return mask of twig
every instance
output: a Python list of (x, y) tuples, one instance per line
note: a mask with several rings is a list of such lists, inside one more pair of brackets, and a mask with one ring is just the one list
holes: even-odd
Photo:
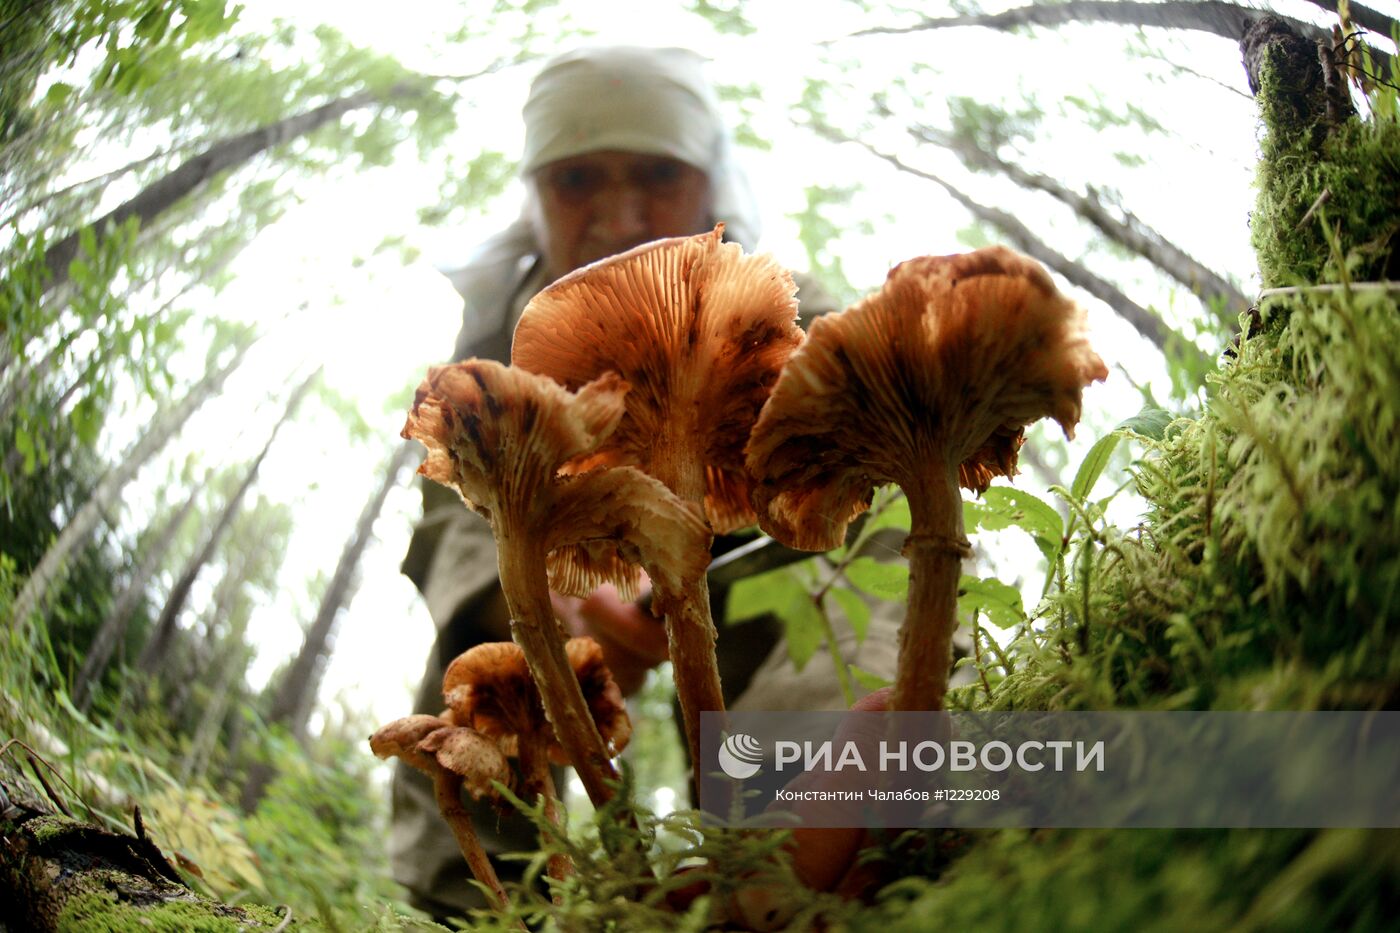
[(273, 929), (272, 933), (282, 933), (287, 929), (293, 918), (293, 911), (290, 905), (283, 904), (279, 909), (285, 909), (286, 915), (277, 926)]
[(1293, 229), (1295, 232), (1303, 227), (1312, 217), (1316, 211), (1330, 200), (1331, 194), (1330, 188), (1324, 188)]
[(57, 777), (73, 796), (82, 802), (87, 811), (89, 820), (95, 821), (96, 819), (91, 808), (83, 797), (78, 793), (57, 768), (41, 756), (30, 746), (22, 740), (16, 738), (6, 741), (0, 748), (0, 756), (8, 753), (12, 747), (17, 745), (26, 751), (30, 766), (46, 794), (64, 815), (70, 818), (76, 818), (63, 801), (56, 794), (38, 769), (36, 761), (42, 764)]

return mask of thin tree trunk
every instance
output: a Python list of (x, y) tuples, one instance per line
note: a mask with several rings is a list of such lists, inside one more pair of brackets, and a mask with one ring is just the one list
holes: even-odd
[(239, 512), (243, 499), (255, 481), (260, 466), (270, 449), (283, 425), (289, 421), (318, 374), (319, 370), (293, 391), (289, 398), (283, 414), (274, 427), (264, 447), (252, 463), (239, 486), (227, 501), (218, 519), (199, 551), (191, 557), (184, 570), (172, 588), (150, 637), (136, 665), (137, 669), (153, 675), (164, 658), (174, 633), (177, 619), (184, 607), (197, 576), (214, 554), (223, 536)]
[(178, 660), (186, 662), (176, 668), (167, 663), (161, 672), (165, 688), (165, 700), (167, 716), (172, 723), (180, 721), (191, 697), (193, 686), (197, 680), (206, 680), (211, 670), (223, 667), (220, 663), (220, 652), (229, 642), (216, 636), (225, 621), (234, 617), (237, 597), (247, 579), (248, 561), (245, 553), (239, 553), (235, 560), (228, 563), (214, 591), (212, 603), (205, 616), (205, 636), (202, 643), (193, 639), (188, 643), (188, 654), (181, 652)]
[(256, 156), (278, 145), (306, 135), (350, 112), (371, 104), (405, 96), (421, 87), (421, 83), (405, 81), (396, 85), (386, 94), (360, 90), (310, 110), (217, 142), (172, 171), (153, 182), (133, 197), (96, 220), (53, 244), (45, 253), (45, 264), (51, 277), (48, 289), (53, 290), (67, 281), (69, 264), (78, 256), (82, 230), (90, 228), (100, 241), (112, 229), (135, 217), (143, 227), (199, 187), (221, 174), (246, 163)]
[(122, 593), (117, 597), (85, 654), (83, 664), (75, 678), (72, 688), (72, 696), (78, 709), (86, 712), (90, 705), (97, 684), (111, 659), (116, 647), (124, 638), (133, 613), (149, 581), (163, 561), (179, 530), (185, 523), (197, 503), (201, 487), (195, 484), (181, 507), (171, 515), (152, 536), (152, 543)]
[[(355, 589), (355, 572), (373, 533), (373, 525), (404, 467), (416, 458), (416, 445), (405, 444), (399, 447), (389, 462), (381, 482), (364, 506), (320, 603), (317, 615), (307, 630), (303, 644), (292, 664), (280, 678), (267, 719), (269, 725), (282, 725), (299, 740), (305, 738), (307, 722), (323, 673), (331, 635), (340, 609), (347, 604)], [(273, 773), (265, 764), (257, 764), (249, 771), (240, 804), (247, 813), (255, 809)]]
[(248, 654), (244, 641), (247, 625), (247, 611), (233, 616), (234, 621), (225, 642), (229, 646), (223, 657), (213, 691), (204, 706), (188, 752), (182, 759), (180, 769), (181, 780), (188, 782), (191, 778), (203, 775), (232, 701), (235, 685), (247, 670)]
[(1068, 280), (1106, 303), (1141, 335), (1160, 349), (1165, 355), (1180, 354), (1194, 356), (1193, 367), (1210, 369), (1210, 360), (1187, 339), (1175, 333), (1155, 312), (1136, 303), (1113, 284), (1048, 246), (1027, 227), (1009, 213), (978, 203), (944, 180), (907, 164), (895, 156), (882, 152), (864, 141), (845, 136), (825, 125), (815, 124), (813, 130), (831, 141), (855, 143), (904, 172), (937, 184), (977, 218), (998, 228), (1017, 248), (1058, 272)]
[(251, 343), (237, 348), (233, 357), (224, 367), (210, 372), (178, 403), (156, 419), (155, 425), (130, 448), (101, 480), (88, 498), (69, 520), (59, 535), (29, 575), (14, 602), (11, 617), (13, 625), (26, 625), (34, 612), (40, 609), (49, 591), (62, 578), (69, 557), (89, 539), (99, 523), (103, 511), (116, 501), (122, 490), (148, 461), (179, 431), (198, 408), (221, 388), (225, 380), (241, 363)]
[(1005, 161), (968, 140), (926, 127), (914, 127), (909, 131), (916, 139), (950, 149), (970, 168), (1000, 172), (1024, 187), (1046, 193), (1065, 204), (1110, 239), (1151, 262), (1168, 275), (1190, 288), (1209, 306), (1218, 306), (1231, 319), (1248, 308), (1251, 302), (1239, 289), (1129, 213), (1122, 218), (1115, 217), (1094, 194), (1093, 190), (1087, 195), (1072, 190), (1050, 177), (1029, 171), (1016, 164)]

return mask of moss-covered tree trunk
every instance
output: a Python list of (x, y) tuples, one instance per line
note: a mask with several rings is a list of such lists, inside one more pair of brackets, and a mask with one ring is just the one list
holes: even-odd
[(0, 930), (80, 933), (130, 930), (145, 933), (219, 933), (241, 931), (307, 929), (282, 910), (255, 906), (234, 907), (197, 895), (182, 883), (178, 874), (149, 838), (117, 833), (57, 813), (24, 791), (24, 785), (0, 762)]

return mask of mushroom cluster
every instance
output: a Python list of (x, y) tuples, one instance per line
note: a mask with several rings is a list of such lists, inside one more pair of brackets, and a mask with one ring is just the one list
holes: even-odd
[(530, 301), (515, 332), (511, 367), (479, 359), (430, 369), (402, 432), (429, 449), (421, 474), (454, 488), (493, 528), (515, 644), (480, 645), (454, 660), (444, 678), (445, 717), (408, 717), (371, 739), (377, 755), (397, 754), (435, 777), (441, 806), (467, 854), (471, 826), (460, 806), (460, 789), (481, 790), (456, 764), (478, 738), (500, 756), (518, 757), (525, 793), (543, 796), (551, 819), (559, 818), (548, 761), (573, 764), (595, 805), (607, 801), (617, 775), (610, 761), (626, 745), (631, 729), (618, 688), (591, 639), (568, 640), (551, 610), (549, 588), (580, 597), (607, 581), (630, 599), (643, 569), (650, 576), (662, 614), (698, 782), (700, 712), (723, 709), (705, 575), (712, 535), (754, 522), (792, 548), (823, 551), (841, 545), (850, 521), (870, 504), (874, 486), (892, 481), (904, 489), (911, 511), (909, 598), (890, 709), (941, 710), (947, 689), (961, 565), (970, 548), (963, 532), (959, 486), (982, 492), (996, 476), (1012, 477), (1027, 425), (1051, 417), (1072, 437), (1085, 387), (1108, 373), (1086, 339), (1084, 312), (1060, 294), (1038, 263), (1002, 247), (896, 265), (880, 290), (841, 313), (819, 318), (806, 338), (798, 328), (793, 276), (770, 259), (722, 242), (722, 224), (709, 234), (654, 242), (575, 271)]
[[(558, 827), (563, 821), (549, 763), (568, 765), (574, 762), (550, 725), (521, 647), (512, 642), (479, 644), (455, 658), (445, 672), (441, 691), (453, 719), (493, 740), (504, 754), (519, 759), (522, 782), (521, 791), (526, 800), (543, 799), (546, 818)], [(631, 735), (631, 725), (620, 690), (604, 663), (601, 647), (590, 637), (571, 638), (565, 645), (569, 666), (578, 683), (592, 717), (611, 755), (623, 752)], [(551, 876), (561, 880), (571, 871), (565, 856), (557, 856), (548, 867)]]

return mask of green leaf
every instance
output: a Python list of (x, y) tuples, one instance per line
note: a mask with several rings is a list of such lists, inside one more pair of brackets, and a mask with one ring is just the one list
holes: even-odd
[(892, 685), (893, 682), (853, 664), (848, 666), (849, 670), (858, 683), (868, 691), (872, 692)]
[(1003, 629), (1014, 627), (1025, 620), (1019, 590), (994, 578), (981, 579), (969, 576), (962, 576), (959, 586), (962, 593), (959, 600), (960, 614), (970, 615), (974, 611), (981, 611), (989, 623)]
[(730, 588), (726, 608), (726, 624), (733, 624), (740, 621), (768, 614), (781, 616), (798, 596), (811, 602), (806, 589), (789, 568), (785, 567), (739, 580)]
[(784, 633), (789, 656), (798, 671), (802, 670), (823, 642), (823, 627), (820, 611), (809, 594), (804, 590), (794, 596), (792, 600), (780, 615), (784, 626)]
[(833, 587), (829, 592), (841, 608), (853, 630), (858, 644), (862, 644), (867, 634), (871, 615), (870, 607), (858, 594), (851, 590), (838, 587)]
[(1161, 440), (1168, 426), (1176, 417), (1169, 412), (1158, 408), (1144, 408), (1136, 415), (1127, 419), (1118, 425), (1116, 430), (1124, 430), (1156, 440)]
[(56, 107), (62, 107), (75, 92), (75, 88), (71, 85), (59, 82), (52, 85), (45, 94), (45, 102), (50, 105)]
[(1018, 527), (1030, 535), (1047, 559), (1053, 562), (1060, 548), (1064, 534), (1064, 526), (1060, 515), (1050, 504), (1026, 491), (1008, 486), (994, 486), (987, 490), (980, 501), (964, 501), (964, 521), (967, 529), (999, 530), (1009, 527)]
[(1070, 491), (1077, 500), (1084, 501), (1107, 466), (1121, 438), (1116, 429), (1097, 440), (1086, 455), (1074, 478)]
[(911, 517), (908, 502), (902, 493), (892, 492), (892, 497), (888, 503), (868, 524), (867, 528), (871, 531), (883, 528), (893, 528), (908, 531), (911, 525)]
[(898, 563), (884, 563), (868, 557), (862, 557), (856, 559), (846, 566), (844, 573), (847, 578), (855, 587), (868, 594), (883, 599), (893, 599), (902, 598), (906, 595), (908, 587), (908, 570), (905, 565)]

